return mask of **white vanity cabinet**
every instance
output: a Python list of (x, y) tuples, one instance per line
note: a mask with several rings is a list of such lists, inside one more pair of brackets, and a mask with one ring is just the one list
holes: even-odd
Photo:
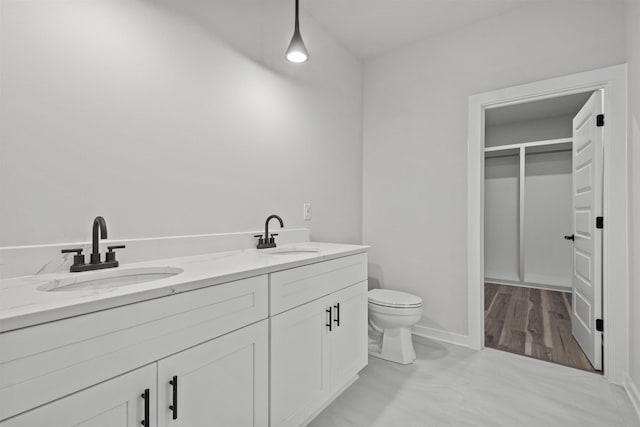
[[(295, 427), (304, 425), (311, 419), (357, 378), (357, 373), (367, 364), (367, 303), (366, 254), (360, 254), (273, 274), (271, 280), (271, 307), (287, 307), (286, 303), (272, 301), (274, 296), (291, 295), (290, 299), (300, 303), (299, 296), (301, 292), (313, 293), (310, 297), (321, 296), (271, 317), (271, 377), (270, 390), (272, 427)], [(273, 292), (274, 286), (289, 289), (284, 292)]]
[(268, 419), (268, 321), (264, 320), (258, 323), (220, 337), (133, 371), (58, 400), (0, 423), (0, 427), (56, 427), (79, 426), (87, 427), (188, 426), (218, 425), (223, 426), (266, 427)]
[[(78, 422), (86, 421), (84, 425), (99, 426), (103, 416), (107, 426), (141, 425), (142, 394), (149, 389), (152, 406), (148, 425), (212, 425), (212, 415), (228, 421), (238, 407), (238, 426), (264, 426), (267, 420), (268, 390), (268, 275), (263, 275), (187, 292), (0, 334), (0, 421), (0, 426), (16, 425), (52, 427), (77, 425), (69, 412), (78, 412)], [(178, 376), (179, 396), (177, 421), (167, 417), (172, 396), (168, 382), (174, 375)], [(151, 369), (152, 377), (135, 383), (128, 376)], [(214, 406), (213, 399), (220, 399), (226, 407)], [(245, 418), (254, 416), (255, 423), (244, 424)], [(198, 422), (206, 414), (208, 422)], [(155, 411), (155, 401), (161, 406)]]
[[(156, 372), (155, 365), (149, 365), (107, 381), (30, 411), (1, 423), (1, 427), (37, 427), (41, 426), (56, 427), (76, 426), (81, 427), (135, 427), (142, 426), (141, 422), (149, 420), (153, 426), (156, 410)], [(151, 419), (145, 418), (146, 413)]]
[(89, 427), (189, 427), (210, 426), (233, 427), (279, 427), (304, 425), (355, 380), (367, 361), (367, 257), (365, 252), (305, 264), (221, 284), (203, 278), (198, 289), (101, 310), (0, 333), (0, 427)]

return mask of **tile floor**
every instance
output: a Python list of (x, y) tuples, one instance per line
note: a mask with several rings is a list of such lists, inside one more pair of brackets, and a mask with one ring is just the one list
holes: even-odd
[(346, 427), (491, 426), (596, 427), (640, 426), (640, 422), (623, 388), (609, 383), (600, 375), (491, 349), (479, 351), (419, 338), (414, 338), (418, 358), (414, 364), (404, 366), (370, 357), (368, 366), (362, 371), (358, 380), (311, 422), (310, 427)]

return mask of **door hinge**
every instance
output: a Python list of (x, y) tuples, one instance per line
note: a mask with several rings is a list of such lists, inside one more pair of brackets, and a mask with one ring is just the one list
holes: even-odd
[(598, 216), (597, 218), (596, 216), (596, 229), (603, 229), (604, 221), (602, 216)]
[(603, 332), (603, 319), (596, 319), (596, 331), (601, 332)]
[(604, 126), (604, 114), (598, 114), (596, 117), (596, 125), (597, 127), (601, 127)]

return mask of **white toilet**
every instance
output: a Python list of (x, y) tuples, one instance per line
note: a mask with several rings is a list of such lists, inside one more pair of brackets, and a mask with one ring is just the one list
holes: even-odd
[(414, 295), (402, 292), (385, 289), (373, 289), (368, 292), (369, 336), (369, 355), (401, 364), (411, 364), (416, 358), (412, 340), (411, 327), (420, 320), (422, 313), (422, 299)]

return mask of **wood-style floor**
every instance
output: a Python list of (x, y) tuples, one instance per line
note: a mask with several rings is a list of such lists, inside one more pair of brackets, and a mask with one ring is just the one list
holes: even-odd
[(571, 293), (522, 287), (485, 283), (485, 346), (560, 364), (592, 372), (596, 372), (579, 346), (571, 332)]

